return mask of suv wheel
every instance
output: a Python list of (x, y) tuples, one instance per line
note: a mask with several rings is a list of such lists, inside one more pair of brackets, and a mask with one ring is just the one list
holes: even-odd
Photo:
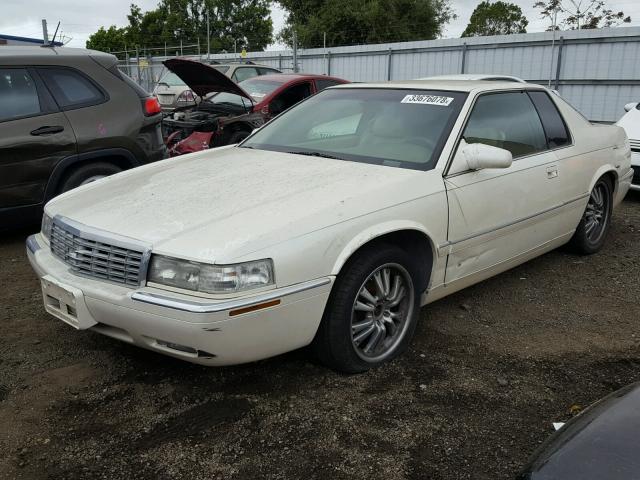
[(312, 345), (313, 350), (322, 363), (339, 371), (350, 373), (362, 372), (391, 360), (405, 351), (415, 331), (420, 304), (420, 294), (416, 291), (417, 275), (410, 259), (404, 250), (390, 245), (383, 245), (373, 249), (366, 249), (355, 256), (337, 278), (320, 326)]
[(84, 165), (72, 171), (63, 181), (58, 193), (62, 193), (72, 189), (123, 171), (120, 167), (110, 163), (101, 162)]

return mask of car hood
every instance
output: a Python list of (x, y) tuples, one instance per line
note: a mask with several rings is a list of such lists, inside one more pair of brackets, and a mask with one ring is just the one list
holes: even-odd
[(211, 93), (225, 92), (242, 96), (251, 100), (251, 96), (228, 77), (211, 66), (195, 61), (184, 59), (170, 59), (162, 62), (168, 69), (174, 73), (194, 92), (201, 97)]
[(211, 262), (226, 262), (299, 236), (425, 195), (425, 172), (397, 168), (230, 146), (179, 157), (124, 172), (84, 186), (57, 197), (46, 206), (48, 215), (61, 215), (91, 227), (146, 242), (158, 253)]
[(624, 480), (637, 478), (640, 467), (638, 431), (640, 430), (640, 383), (635, 383), (615, 392), (596, 403), (574, 418), (552, 435), (536, 452), (516, 480), (547, 480), (552, 479), (575, 480)]

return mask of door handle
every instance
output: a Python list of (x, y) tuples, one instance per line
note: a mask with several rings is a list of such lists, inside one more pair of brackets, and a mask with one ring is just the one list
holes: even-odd
[(558, 177), (558, 173), (557, 166), (551, 166), (547, 168), (547, 178), (550, 179), (556, 178)]
[(49, 135), (59, 133), (64, 131), (64, 127), (62, 126), (44, 126), (30, 132), (31, 135), (36, 136), (45, 135)]

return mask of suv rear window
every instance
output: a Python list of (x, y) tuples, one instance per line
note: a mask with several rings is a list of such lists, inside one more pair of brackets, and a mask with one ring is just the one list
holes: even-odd
[(41, 109), (38, 94), (35, 83), (25, 68), (0, 68), (0, 106), (0, 121), (36, 115), (41, 113)]
[(98, 87), (81, 73), (69, 68), (40, 68), (39, 71), (47, 86), (51, 91), (57, 103), (62, 109), (79, 108), (98, 104), (105, 101), (106, 97)]

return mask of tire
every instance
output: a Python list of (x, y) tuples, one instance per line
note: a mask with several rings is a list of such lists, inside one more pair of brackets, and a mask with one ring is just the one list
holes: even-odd
[(81, 166), (68, 174), (61, 184), (58, 193), (62, 193), (87, 183), (121, 172), (121, 168), (111, 163), (100, 162), (98, 163), (93, 163)]
[(610, 228), (613, 205), (613, 187), (610, 181), (607, 177), (601, 177), (595, 184), (590, 196), (586, 210), (575, 232), (568, 245), (572, 251), (584, 255), (588, 255), (593, 254), (601, 250), (605, 242), (608, 232)]
[(239, 143), (245, 139), (250, 135), (250, 132), (244, 131), (245, 130), (240, 130), (235, 132), (230, 136), (229, 140), (229, 144), (231, 145)]
[[(343, 268), (334, 285), (319, 328), (310, 348), (321, 363), (335, 370), (346, 373), (360, 373), (388, 362), (405, 351), (415, 332), (420, 305), (420, 295), (415, 286), (419, 284), (417, 272), (409, 256), (404, 250), (392, 245), (378, 245), (357, 253)], [(396, 277), (400, 277), (400, 284), (405, 287), (404, 297), (397, 292)], [(389, 286), (385, 289), (376, 288), (376, 274), (382, 283), (380, 287)], [(375, 335), (379, 336), (375, 348), (369, 346)], [(369, 292), (369, 299), (363, 295), (363, 288)], [(385, 290), (388, 294), (385, 299), (379, 294)], [(385, 270), (391, 273), (385, 282)], [(372, 312), (361, 310), (375, 306)], [(374, 330), (364, 337), (373, 326)], [(371, 296), (377, 301), (372, 303)], [(393, 305), (399, 299), (399, 304)]]

